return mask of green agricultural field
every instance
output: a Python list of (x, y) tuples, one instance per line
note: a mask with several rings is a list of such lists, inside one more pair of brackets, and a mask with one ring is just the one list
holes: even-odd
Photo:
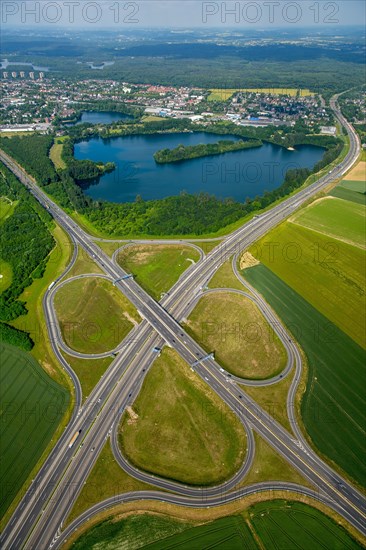
[(2, 517), (34, 467), (47, 446), (67, 409), (69, 401), (69, 395), (67, 391), (51, 379), (39, 365), (32, 356), (4, 343), (0, 343), (1, 360), (0, 365), (0, 394), (1, 400), (0, 453), (1, 457), (0, 480), (1, 491), (0, 506), (0, 516)]
[(131, 515), (117, 521), (112, 518), (99, 523), (84, 534), (71, 546), (71, 550), (93, 550), (101, 547), (110, 550), (132, 550), (141, 548), (152, 542), (166, 538), (185, 530), (191, 528), (194, 524), (190, 522), (178, 520), (165, 515), (144, 513), (140, 515)]
[(149, 550), (187, 550), (198, 549), (202, 550), (217, 549), (221, 548), (231, 550), (259, 550), (259, 547), (255, 541), (249, 526), (241, 516), (229, 516), (218, 519), (213, 522), (189, 529), (173, 536), (145, 546)]
[(336, 197), (356, 203), (366, 205), (366, 186), (365, 182), (357, 181), (349, 181), (343, 180), (340, 184), (335, 187), (330, 193), (330, 195)]
[(208, 485), (218, 483), (233, 476), (244, 460), (246, 451), (246, 435), (239, 420), (234, 414), (173, 350), (164, 348), (162, 354), (156, 361), (147, 375), (140, 393), (132, 407), (123, 417), (119, 439), (123, 454), (138, 467), (154, 474), (195, 485)]
[(162, 293), (169, 291), (174, 284), (185, 270), (199, 259), (198, 251), (188, 246), (180, 245), (143, 245), (129, 246), (122, 250), (118, 257), (118, 263), (127, 271), (136, 275), (138, 283), (156, 299), (160, 300)]
[[(290, 222), (285, 222), (270, 232), (257, 243), (250, 248), (251, 253), (333, 323), (362, 346), (366, 345), (364, 340), (366, 327), (364, 315), (365, 301), (365, 251), (360, 248), (331, 237)], [(350, 223), (346, 222), (339, 222), (340, 231), (346, 232), (344, 225), (349, 229), (349, 234), (354, 235)], [(343, 200), (345, 205), (350, 204)]]
[(318, 510), (303, 503), (280, 500), (258, 503), (248, 508), (250, 527), (261, 542), (261, 547), (267, 550), (280, 550), (284, 549), (299, 550), (325, 549), (340, 550), (356, 550), (362, 547), (347, 532), (347, 531), (333, 520)]
[(302, 418), (308, 434), (317, 448), (361, 484), (365, 485), (366, 475), (364, 457), (364, 443), (365, 423), (364, 412), (366, 405), (364, 387), (366, 387), (365, 352), (359, 345), (265, 266), (262, 264), (245, 270), (243, 275), (264, 297), (291, 331), (299, 342), (307, 356), (309, 369), (307, 388), (301, 403)]
[(101, 278), (90, 278), (75, 279), (63, 287), (55, 294), (55, 306), (64, 340), (74, 350), (85, 353), (99, 353), (112, 350), (121, 342), (133, 327), (140, 320), (136, 310), (128, 300), (115, 288), (111, 282)]
[(18, 201), (12, 201), (9, 199), (5, 197), (0, 197), (0, 225), (10, 216), (13, 214), (15, 207), (18, 203)]
[(189, 317), (185, 325), (186, 330), (205, 348), (208, 353), (214, 351), (216, 360), (228, 371), (243, 378), (260, 379), (268, 378), (280, 372), (286, 365), (286, 354), (282, 344), (255, 304), (245, 297), (235, 293), (225, 292), (216, 292), (202, 297)]
[(365, 244), (366, 210), (364, 206), (351, 202), (333, 198), (325, 198), (310, 205), (291, 218), (292, 222), (334, 238), (364, 248)]

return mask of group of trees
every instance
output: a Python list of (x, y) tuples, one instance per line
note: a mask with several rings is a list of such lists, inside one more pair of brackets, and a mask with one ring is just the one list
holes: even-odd
[(0, 164), (0, 195), (18, 201), (13, 213), (2, 223), (0, 238), (1, 259), (11, 265), (12, 271), (11, 285), (0, 294), (0, 335), (2, 339), (28, 349), (31, 342), (29, 336), (4, 323), (11, 321), (27, 312), (24, 302), (20, 301), (19, 297), (26, 287), (30, 285), (33, 280), (42, 276), (46, 266), (48, 256), (54, 245), (54, 240), (49, 230), (52, 218), (27, 191), (23, 186), (4, 165)]
[(115, 164), (111, 162), (105, 164), (102, 162), (96, 162), (89, 160), (78, 160), (74, 158), (74, 141), (69, 139), (63, 142), (62, 159), (67, 167), (63, 175), (68, 175), (78, 183), (88, 180), (96, 179), (104, 173), (115, 169)]
[(189, 146), (180, 145), (173, 149), (169, 149), (169, 148), (158, 151), (154, 154), (154, 158), (157, 163), (167, 163), (207, 156), (215, 155), (254, 147), (260, 147), (263, 143), (260, 141), (245, 141), (241, 140), (237, 141), (225, 140), (220, 140), (216, 143), (206, 144), (200, 144)]

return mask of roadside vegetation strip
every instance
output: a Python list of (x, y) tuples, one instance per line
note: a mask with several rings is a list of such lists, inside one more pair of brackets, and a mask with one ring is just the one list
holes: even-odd
[(2, 459), (0, 473), (1, 488), (0, 515), (2, 517), (21, 488), (47, 446), (67, 409), (70, 399), (67, 391), (48, 376), (31, 355), (21, 351), (14, 347), (0, 342), (0, 352), (2, 360), (0, 366), (0, 394), (2, 406), (1, 417), (1, 442), (0, 447)]
[(259, 291), (292, 333), (303, 349), (308, 359), (309, 375), (306, 391), (302, 399), (301, 408), (302, 419), (311, 440), (319, 451), (360, 484), (364, 486), (366, 479), (366, 472), (364, 460), (364, 447), (365, 425), (364, 411), (366, 406), (366, 398), (363, 390), (366, 384), (365, 361), (365, 351), (361, 347), (282, 280), (262, 264), (243, 271), (243, 276)]
[(140, 320), (138, 313), (132, 304), (108, 281), (103, 278), (93, 277), (87, 277), (72, 280), (57, 291), (55, 295), (54, 303), (64, 341), (72, 349), (81, 353), (101, 353), (115, 349), (128, 333)]
[(99, 273), (101, 274), (104, 273), (100, 267), (90, 257), (82, 247), (78, 247), (78, 251), (77, 256), (75, 263), (70, 270), (66, 275), (67, 279), (77, 276), (81, 274), (85, 274), (92, 273), (92, 274)]
[(117, 257), (118, 264), (129, 273), (133, 273), (136, 277), (138, 283), (157, 300), (160, 300), (162, 293), (168, 292), (177, 281), (184, 271), (199, 260), (199, 252), (191, 246), (178, 245), (172, 244), (140, 244), (136, 245), (127, 246), (121, 250)]
[(301, 209), (298, 213), (291, 217), (291, 222), (343, 241), (365, 249), (366, 208), (363, 205), (339, 199), (326, 197), (311, 204), (304, 209)]
[(172, 349), (164, 348), (161, 357), (157, 358), (146, 377), (139, 395), (129, 410), (124, 414), (120, 429), (119, 442), (122, 453), (134, 466), (151, 474), (193, 485), (216, 485), (230, 478), (238, 471), (245, 459), (247, 439), (245, 430), (237, 417), (203, 381), (189, 367)]
[[(285, 222), (270, 232), (249, 249), (253, 256), (289, 285), (292, 289), (300, 294), (303, 298), (361, 346), (366, 347), (364, 338), (366, 329), (366, 321), (364, 316), (365, 300), (365, 251), (357, 247), (304, 227), (289, 222)], [(343, 226), (349, 227), (349, 234), (354, 234), (350, 220), (339, 224), (339, 232), (347, 233)]]
[[(109, 440), (108, 440), (99, 456), (90, 473), (83, 488), (80, 493), (67, 519), (65, 526), (69, 525), (74, 519), (94, 505), (110, 497), (113, 497), (119, 494), (134, 491), (149, 490), (154, 488), (147, 484), (139, 481), (131, 477), (120, 468), (113, 455)], [(161, 492), (162, 496), (165, 493)]]
[(274, 376), (282, 371), (285, 367), (287, 359), (285, 348), (256, 305), (246, 297), (223, 290), (202, 297), (183, 326), (187, 331), (208, 353), (215, 352), (215, 357), (219, 364), (229, 372), (242, 378), (262, 380)]
[(82, 390), (83, 401), (90, 395), (92, 391), (106, 371), (110, 365), (113, 359), (112, 357), (108, 357), (95, 359), (86, 359), (77, 357), (62, 353), (65, 359), (74, 371), (79, 379)]

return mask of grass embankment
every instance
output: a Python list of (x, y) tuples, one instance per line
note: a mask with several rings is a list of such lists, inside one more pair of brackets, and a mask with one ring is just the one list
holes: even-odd
[(72, 356), (62, 352), (62, 354), (71, 367), (76, 373), (82, 387), (83, 401), (88, 397), (102, 376), (106, 371), (112, 362), (113, 358), (109, 356), (105, 358), (95, 359), (84, 359)]
[(30, 354), (21, 351), (14, 347), (0, 342), (0, 395), (2, 406), (1, 414), (0, 445), (1, 464), (0, 475), (1, 496), (0, 501), (0, 517), (2, 517), (25, 482), (46, 448), (66, 411), (70, 400), (68, 391), (51, 379)]
[(262, 379), (270, 377), (281, 371), (286, 363), (286, 352), (278, 337), (266, 321), (257, 307), (246, 297), (233, 293), (223, 291), (216, 294), (204, 295), (200, 300), (186, 322), (185, 329), (209, 352), (214, 351), (216, 360), (227, 370), (238, 376), (255, 379)]
[(242, 513), (225, 517), (200, 525), (198, 521), (184, 521), (161, 514), (126, 515), (121, 518), (109, 518), (95, 526), (84, 534), (70, 547), (74, 550), (96, 550), (101, 547), (111, 550), (124, 549), (132, 550), (143, 547), (152, 550), (174, 549), (189, 550), (193, 549), (226, 548), (232, 550), (264, 550), (276, 550), (283, 548), (306, 550), (313, 548), (324, 548), (356, 550), (361, 547), (352, 536), (340, 525), (319, 510), (301, 502), (277, 499), (272, 501), (259, 502), (249, 507)]
[(95, 504), (107, 498), (126, 492), (153, 489), (150, 485), (141, 482), (133, 478), (126, 474), (116, 461), (112, 452), (109, 441), (107, 441), (88, 477), (85, 484), (72, 509), (66, 524), (70, 523), (81, 514)]
[(78, 250), (77, 258), (74, 265), (71, 269), (67, 274), (65, 278), (68, 279), (81, 274), (96, 273), (104, 273), (100, 267), (95, 263), (85, 251), (85, 250), (80, 247)]
[[(365, 429), (363, 412), (366, 405), (363, 389), (366, 383), (364, 366), (365, 352), (361, 347), (269, 269), (262, 264), (245, 270), (244, 276), (264, 297), (291, 331), (304, 350), (308, 359), (309, 375), (307, 386), (301, 405), (302, 420), (312, 441), (320, 452), (342, 468), (348, 474), (361, 484), (365, 482), (364, 449), (364, 435)], [(317, 286), (313, 286), (314, 293), (320, 292)], [(308, 279), (303, 275), (304, 284)]]
[[(301, 226), (296, 223), (286, 222), (276, 228), (250, 248), (251, 253), (333, 323), (360, 345), (365, 346), (365, 319), (363, 314), (365, 306), (365, 253), (362, 249), (323, 233), (324, 229), (350, 241), (361, 239), (360, 226), (352, 213), (353, 209), (364, 208), (341, 200), (347, 208), (331, 207), (335, 199), (316, 204), (299, 215), (296, 219), (300, 224), (303, 216), (306, 223), (313, 223), (320, 231)], [(337, 215), (340, 219), (337, 225)]]
[(247, 291), (244, 286), (237, 278), (234, 273), (232, 269), (232, 262), (229, 258), (216, 272), (212, 278), (209, 282), (208, 286), (210, 289), (221, 288), (228, 288), (237, 289), (243, 291)]
[(198, 251), (191, 247), (182, 245), (166, 244), (153, 245), (139, 245), (129, 246), (123, 249), (118, 256), (118, 263), (127, 271), (133, 273), (136, 277), (139, 284), (157, 300), (160, 300), (162, 293), (168, 292), (186, 269), (200, 259)]
[(138, 313), (132, 305), (111, 282), (101, 278), (83, 278), (71, 281), (56, 292), (55, 299), (55, 307), (63, 337), (68, 346), (77, 351), (84, 353), (100, 353), (114, 349), (140, 320)]
[(49, 155), (49, 156), (53, 163), (56, 169), (64, 169), (66, 168), (66, 164), (64, 160), (62, 158), (63, 147), (63, 143), (66, 139), (62, 137), (57, 137), (59, 138), (55, 138), (54, 143), (50, 150)]
[(173, 350), (164, 348), (161, 356), (157, 359), (146, 378), (141, 391), (132, 407), (134, 411), (124, 415), (119, 439), (123, 454), (138, 467), (154, 474), (194, 485), (205, 485), (216, 484), (233, 476), (245, 459), (246, 447), (246, 435), (239, 420), (206, 384), (189, 367)]

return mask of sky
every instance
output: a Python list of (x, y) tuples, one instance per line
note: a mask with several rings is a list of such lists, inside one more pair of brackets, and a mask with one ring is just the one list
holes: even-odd
[(155, 27), (184, 28), (200, 27), (223, 28), (251, 28), (268, 30), (278, 27), (287, 27), (291, 29), (305, 27), (327, 27), (336, 29), (344, 26), (365, 24), (366, 4), (363, 0), (285, 0), (227, 1), (181, 0), (99, 0), (95, 1), (83, 0), (42, 0), (38, 1), (26, 0), (1, 0), (1, 23), (4, 29), (16, 26), (20, 29), (34, 27), (62, 27), (69, 30), (76, 29), (96, 29), (109, 28), (115, 30)]

